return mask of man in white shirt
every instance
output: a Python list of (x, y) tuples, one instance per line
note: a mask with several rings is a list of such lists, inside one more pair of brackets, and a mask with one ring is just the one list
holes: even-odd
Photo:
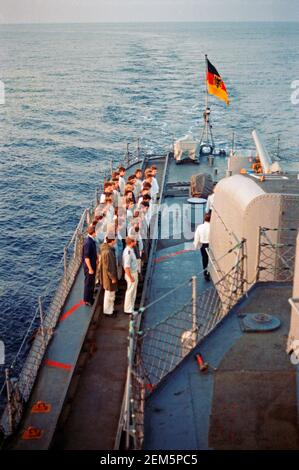
[(135, 172), (135, 178), (134, 193), (136, 201), (138, 200), (141, 191), (142, 185), (142, 171), (141, 169), (137, 169)]
[(206, 213), (210, 213), (212, 211), (214, 202), (214, 198), (215, 194), (214, 195), (215, 187), (214, 185), (213, 192), (213, 193), (208, 196), (207, 202), (205, 210)]
[(125, 184), (126, 186), (125, 177), (126, 171), (124, 167), (120, 167), (119, 170), (119, 188), (121, 196), (123, 196), (125, 191)]
[(112, 197), (113, 205), (114, 208), (118, 208), (120, 203), (120, 198), (119, 181), (118, 176), (116, 179), (115, 177), (112, 181), (114, 184), (112, 188), (113, 189), (111, 197)]
[(107, 225), (108, 224), (112, 222), (113, 222), (115, 211), (113, 206), (112, 197), (107, 195), (105, 204), (103, 208), (103, 212), (106, 216)]
[(123, 266), (125, 273), (125, 279), (127, 283), (127, 288), (125, 296), (124, 309), (124, 314), (133, 314), (137, 291), (138, 283), (138, 265), (134, 249), (134, 247), (136, 244), (136, 239), (128, 237), (126, 239), (126, 247), (123, 253)]
[(194, 245), (195, 249), (201, 249), (202, 262), (203, 266), (204, 274), (206, 281), (210, 281), (210, 275), (207, 268), (209, 260), (207, 252), (207, 248), (209, 247), (210, 231), (210, 220), (211, 216), (210, 213), (204, 215), (204, 223), (198, 226), (195, 232), (194, 239)]
[(153, 179), (151, 171), (147, 171), (147, 169), (145, 173), (145, 178), (142, 183), (142, 190), (149, 187), (150, 184), (150, 194), (153, 200), (154, 199), (155, 199), (156, 194), (155, 191), (153, 184)]
[(138, 268), (137, 270), (140, 275), (141, 271), (141, 259), (143, 251), (143, 243), (142, 238), (140, 234), (139, 220), (133, 219), (130, 226), (128, 230), (128, 236), (131, 238), (136, 239), (136, 245), (134, 248), (135, 253), (137, 261)]
[(102, 204), (104, 204), (106, 200), (106, 197), (112, 195), (113, 187), (113, 186), (112, 182), (105, 182), (104, 185), (104, 192), (101, 194), (99, 203)]
[(156, 178), (157, 172), (157, 168), (154, 164), (151, 168), (152, 178), (152, 192), (154, 196), (154, 201), (152, 202), (155, 202), (159, 193), (159, 186), (158, 182)]

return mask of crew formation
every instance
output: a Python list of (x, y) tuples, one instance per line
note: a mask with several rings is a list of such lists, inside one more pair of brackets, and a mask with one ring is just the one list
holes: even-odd
[(139, 278), (143, 262), (147, 260), (150, 240), (150, 231), (156, 215), (155, 206), (159, 193), (159, 185), (156, 178), (157, 172), (156, 166), (152, 166), (146, 169), (143, 177), (141, 169), (137, 169), (134, 174), (126, 177), (126, 169), (121, 167), (111, 175), (111, 180), (104, 183), (104, 190), (100, 197), (99, 202), (94, 212), (94, 220), (87, 230), (88, 235), (84, 242), (83, 255), (83, 262), (85, 278), (84, 293), (84, 303), (92, 306), (95, 284), (100, 284), (104, 290), (104, 298), (103, 313), (108, 316), (114, 314), (115, 297), (119, 281), (124, 277), (127, 284), (124, 306), (124, 313), (129, 314), (134, 313), (134, 309)]

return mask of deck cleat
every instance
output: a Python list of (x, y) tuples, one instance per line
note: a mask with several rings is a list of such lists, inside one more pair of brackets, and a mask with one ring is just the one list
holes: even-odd
[(34, 413), (48, 413), (51, 411), (52, 405), (50, 404), (44, 403), (46, 402), (39, 400), (41, 401), (37, 401), (32, 407), (31, 412)]
[(40, 429), (33, 426), (29, 426), (23, 433), (22, 435), (22, 439), (25, 440), (36, 440), (41, 438), (43, 431)]

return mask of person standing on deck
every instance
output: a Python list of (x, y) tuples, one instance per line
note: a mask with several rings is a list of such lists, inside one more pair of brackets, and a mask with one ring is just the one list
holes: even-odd
[(141, 273), (141, 260), (143, 252), (143, 242), (141, 237), (140, 232), (139, 222), (134, 221), (134, 219), (133, 219), (129, 228), (128, 232), (128, 236), (131, 238), (136, 239), (136, 244), (133, 249), (134, 249), (137, 261), (137, 266), (138, 266), (137, 270), (140, 275)]
[(209, 247), (210, 231), (210, 220), (211, 216), (209, 212), (208, 214), (205, 214), (204, 223), (198, 226), (195, 232), (194, 239), (194, 243), (195, 249), (200, 249), (201, 251), (202, 261), (205, 279), (208, 281), (210, 280), (210, 275), (207, 268), (209, 260), (208, 258), (207, 249)]
[(151, 168), (152, 176), (152, 191), (154, 200), (152, 201), (155, 203), (159, 194), (159, 190), (160, 191), (158, 182), (156, 178), (157, 172), (157, 168), (154, 164)]
[(213, 208), (215, 194), (215, 189), (216, 185), (214, 185), (212, 195), (211, 193), (208, 197), (206, 206), (205, 211), (207, 213), (211, 213)]
[(99, 271), (99, 279), (102, 286), (105, 292), (104, 297), (103, 313), (108, 316), (114, 315), (114, 308), (115, 296), (118, 285), (117, 263), (115, 250), (116, 240), (113, 235), (108, 234), (105, 242), (101, 246), (100, 254)]
[(97, 263), (97, 251), (95, 239), (96, 234), (95, 230), (95, 226), (89, 226), (87, 230), (88, 235), (84, 242), (83, 251), (83, 265), (85, 278), (84, 289), (84, 300), (85, 304), (91, 306), (93, 302), (93, 296), (94, 292), (96, 271)]
[(124, 309), (124, 314), (130, 314), (134, 313), (134, 307), (136, 298), (138, 283), (138, 265), (134, 249), (134, 247), (136, 244), (136, 239), (128, 237), (126, 239), (126, 247), (123, 253), (123, 266), (125, 273), (125, 279), (127, 283), (127, 288), (125, 296)]
[(119, 170), (119, 188), (121, 196), (123, 196), (125, 191), (125, 184), (126, 186), (125, 178), (124, 178), (126, 173), (126, 169), (124, 167), (120, 167)]
[(148, 187), (149, 184), (150, 186), (150, 196), (151, 194), (152, 199), (155, 199), (155, 193), (156, 189), (154, 189), (153, 184), (153, 179), (151, 169), (146, 169), (145, 172), (145, 178), (142, 183), (142, 190)]
[(141, 191), (142, 185), (142, 171), (141, 169), (137, 169), (135, 172), (135, 179), (134, 192), (136, 201), (138, 201), (139, 196)]
[(111, 194), (113, 205), (114, 208), (118, 208), (120, 200), (119, 180), (119, 177), (117, 177), (112, 180), (113, 184), (114, 183), (112, 195)]

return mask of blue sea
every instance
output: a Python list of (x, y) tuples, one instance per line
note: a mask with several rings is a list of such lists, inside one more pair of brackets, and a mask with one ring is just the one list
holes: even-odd
[(6, 103), (0, 106), (0, 228), (1, 234), (0, 299), (0, 337), (6, 344), (6, 366), (13, 359), (36, 308), (37, 299), (48, 285), (55, 281), (56, 266), (66, 241), (72, 233), (84, 208), (90, 204), (96, 187), (109, 161), (117, 162), (123, 158), (127, 142), (132, 142), (131, 151), (139, 137), (144, 152), (161, 153), (170, 147), (174, 139), (191, 132), (198, 137), (200, 133), (205, 92), (205, 52), (221, 74), (230, 95), (230, 107), (212, 97), (210, 101), (215, 139), (220, 147), (229, 147), (233, 130), (237, 148), (253, 148), (250, 132), (255, 128), (262, 133), (272, 154), (277, 152), (277, 137), (280, 136), (280, 157), (290, 168), (299, 161), (298, 142), (299, 106), (291, 103), (292, 82), (299, 79), (299, 23), (148, 23), (144, 24), (86, 24), (0, 25), (0, 79), (5, 83)]

